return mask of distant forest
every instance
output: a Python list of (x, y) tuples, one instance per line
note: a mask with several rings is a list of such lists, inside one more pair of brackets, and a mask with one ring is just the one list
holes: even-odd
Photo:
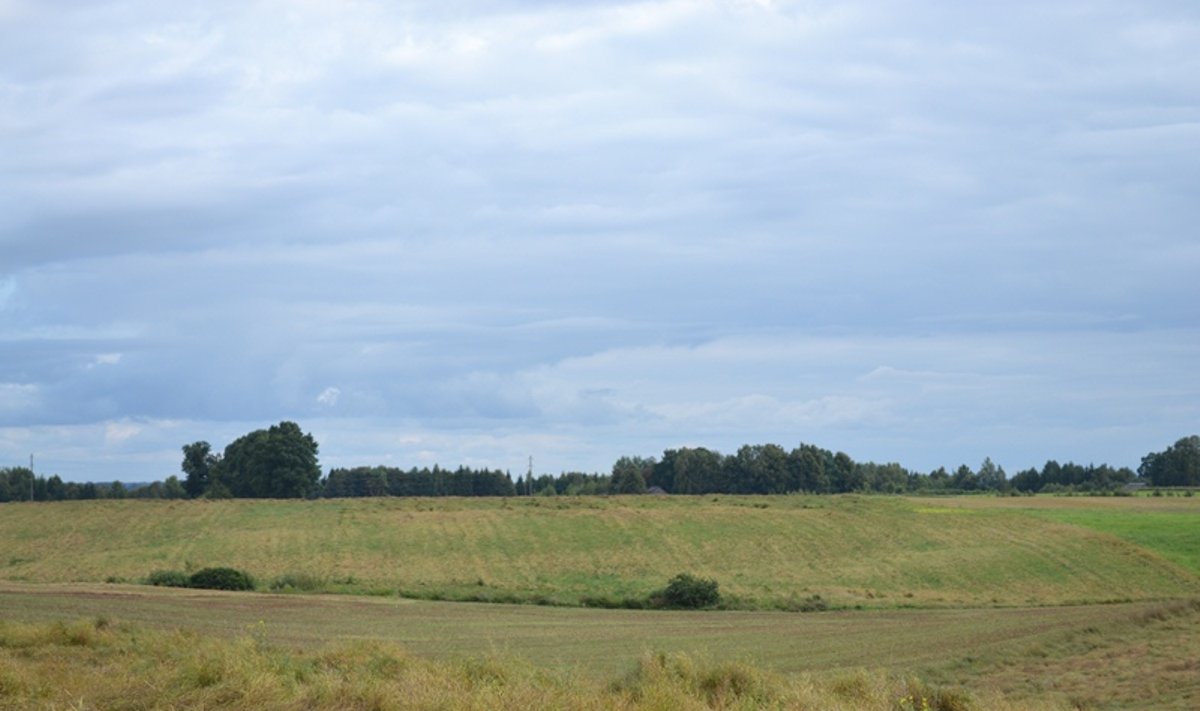
[(439, 496), (601, 495), (655, 493), (680, 494), (824, 494), (858, 492), (893, 494), (923, 494), (978, 492), (1019, 494), (1046, 493), (1118, 493), (1131, 483), (1157, 487), (1200, 487), (1200, 436), (1184, 437), (1163, 451), (1145, 455), (1136, 473), (1128, 467), (1049, 461), (1042, 467), (1023, 470), (1010, 476), (988, 457), (975, 469), (963, 464), (951, 472), (942, 467), (928, 473), (913, 472), (896, 463), (855, 462), (849, 455), (805, 443), (789, 451), (776, 444), (746, 445), (730, 456), (704, 448), (668, 449), (661, 458), (628, 456), (617, 459), (609, 473), (574, 472), (513, 477), (508, 472), (491, 469), (398, 468), (377, 466), (332, 469), (322, 477), (317, 462), (317, 443), (294, 423), (284, 422), (267, 430), (257, 430), (231, 443), (222, 454), (213, 453), (207, 441), (184, 445), (183, 480), (174, 475), (147, 485), (64, 483), (58, 476), (42, 477), (23, 467), (0, 468), (0, 502), (29, 500), (42, 501), (106, 498), (322, 498), (382, 496)]

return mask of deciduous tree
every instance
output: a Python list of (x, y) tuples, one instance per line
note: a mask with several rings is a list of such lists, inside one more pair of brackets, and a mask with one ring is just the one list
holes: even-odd
[(234, 497), (261, 498), (290, 498), (305, 497), (316, 493), (321, 475), (318, 459), (318, 444), (310, 434), (303, 433), (297, 423), (285, 421), (266, 430), (257, 430), (241, 437), (226, 447), (221, 463), (221, 479)]
[(189, 497), (199, 497), (207, 491), (211, 483), (213, 471), (219, 461), (219, 456), (212, 453), (210, 444), (206, 441), (198, 441), (183, 447), (183, 459), (181, 468), (186, 476), (183, 487)]
[(1148, 454), (1143, 459), (1138, 471), (1139, 475), (1155, 486), (1200, 486), (1200, 436), (1193, 435), (1182, 438), (1162, 452)]

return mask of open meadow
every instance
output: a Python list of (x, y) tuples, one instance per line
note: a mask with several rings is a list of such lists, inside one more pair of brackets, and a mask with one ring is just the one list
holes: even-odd
[(1195, 532), (1200, 529), (1200, 500), (1193, 498), (1023, 498), (971, 497), (936, 499), (850, 496), (782, 497), (578, 497), (501, 499), (395, 499), (175, 501), (98, 501), (7, 505), (0, 516), (0, 580), (27, 582), (137, 582), (155, 570), (230, 566), (248, 571), (264, 586), (285, 575), (322, 590), (434, 599), (568, 604), (616, 602), (644, 597), (681, 571), (717, 580), (730, 606), (747, 609), (788, 609), (817, 594), (834, 607), (940, 607), (1052, 605), (1174, 598), (1196, 594), (1200, 571)]
[[(1200, 702), (1200, 505), (1195, 498), (913, 498), (844, 496), (272, 501), (112, 501), (6, 505), (0, 509), (0, 694), (18, 708), (109, 708), (138, 689), (156, 689), (161, 707), (337, 708), (339, 699), (356, 708), (386, 708), (400, 698), (417, 707), (542, 706), (652, 708), (688, 707), (921, 708), (905, 700), (925, 693), (933, 708), (1195, 708)], [(729, 611), (596, 610), (578, 604), (644, 596), (681, 571), (717, 579)], [(228, 593), (133, 585), (155, 569), (186, 569), (226, 564), (255, 574), (260, 592)], [(789, 611), (816, 594), (832, 608), (819, 614)], [(329, 596), (269, 587), (272, 581), (298, 581)], [(456, 599), (554, 603), (550, 606), (437, 601)], [(443, 691), (422, 697), (405, 683)], [(348, 659), (375, 660), (350, 672)], [(57, 673), (72, 677), (71, 685), (50, 683)]]

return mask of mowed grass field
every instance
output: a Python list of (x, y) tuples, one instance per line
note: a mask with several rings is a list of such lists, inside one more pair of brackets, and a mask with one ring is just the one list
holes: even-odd
[(706, 708), (919, 709), (922, 704), (903, 702), (913, 691), (943, 693), (950, 703), (929, 708), (1192, 709), (1200, 702), (1200, 601), (1182, 601), (1030, 608), (837, 611), (817, 614), (743, 611), (667, 612), (418, 601), (354, 596), (228, 593), (116, 585), (0, 584), (0, 707), (31, 708), (508, 708)]
[(139, 581), (156, 569), (190, 570), (215, 564), (245, 569), (265, 584), (284, 574), (303, 575), (334, 591), (442, 599), (536, 601), (575, 606), (589, 599), (643, 598), (680, 571), (715, 579), (734, 608), (786, 609), (815, 594), (836, 608), (1027, 606), (1182, 598), (1200, 593), (1200, 498), (1072, 498), (728, 497), (722, 496), (517, 499), (369, 499), (298, 501), (111, 501), (11, 504), (0, 507), (0, 580), (37, 583)]
[(350, 596), (253, 594), (126, 586), (66, 585), (34, 586), (0, 583), (0, 597), (8, 619), (31, 622), (93, 618), (104, 615), (157, 628), (185, 627), (231, 637), (252, 633), (281, 646), (310, 647), (332, 639), (367, 639), (394, 642), (421, 656), (445, 659), (484, 655), (514, 656), (544, 666), (586, 670), (592, 676), (611, 676), (625, 670), (645, 651), (682, 652), (712, 659), (744, 661), (785, 673), (877, 667), (910, 670), (1021, 645), (1042, 644), (1077, 629), (1119, 626), (1171, 603), (1140, 603), (1042, 608), (838, 611), (817, 614), (747, 611), (667, 611), (617, 610), (401, 600)]
[[(921, 694), (944, 688), (929, 708), (1200, 708), (1200, 505), (1195, 498), (1071, 498), (719, 497), (478, 500), (112, 501), (4, 505), (0, 514), (0, 708), (66, 708), (763, 708), (916, 709)], [(588, 598), (644, 596), (680, 571), (715, 578), (739, 610), (684, 612), (442, 602), (407, 597), (510, 599), (576, 605)], [(225, 593), (133, 585), (154, 569), (193, 569), (213, 564), (244, 568), (267, 584), (274, 576), (303, 574), (332, 590), (373, 595)], [(816, 593), (835, 610), (812, 614), (778, 611)]]

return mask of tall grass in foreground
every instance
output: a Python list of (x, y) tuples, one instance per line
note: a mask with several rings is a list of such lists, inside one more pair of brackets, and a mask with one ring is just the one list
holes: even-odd
[(375, 642), (348, 642), (302, 652), (269, 646), (253, 628), (237, 639), (203, 636), (184, 631), (162, 632), (100, 619), (67, 623), (23, 624), (0, 621), (0, 708), (10, 709), (506, 709), (759, 709), (932, 710), (1032, 708), (1026, 700), (1017, 706), (997, 697), (971, 698), (957, 691), (932, 689), (921, 682), (866, 671), (832, 678), (775, 675), (744, 664), (708, 664), (685, 655), (646, 654), (629, 673), (608, 683), (590, 681), (587, 675), (544, 670), (515, 659), (489, 657), (451, 661), (432, 661), (415, 657), (393, 645)]

